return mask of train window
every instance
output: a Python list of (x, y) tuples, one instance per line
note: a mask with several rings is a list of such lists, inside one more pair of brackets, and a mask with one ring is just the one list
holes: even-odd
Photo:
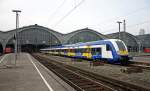
[(111, 50), (111, 46), (108, 44), (106, 44), (106, 51), (110, 51)]
[(84, 53), (85, 51), (84, 47), (83, 49), (82, 47), (81, 52)]
[(66, 49), (66, 52), (69, 52), (69, 49)]
[(72, 49), (70, 49), (70, 52), (72, 52)]
[(91, 51), (91, 52), (94, 56), (96, 53), (96, 48), (92, 48)]
[(90, 48), (86, 48), (86, 52), (88, 53), (91, 52)]
[(96, 51), (96, 48), (92, 48), (92, 52), (91, 50), (92, 53)]
[(76, 48), (77, 52), (81, 52), (79, 51), (81, 50), (77, 49)]
[(67, 52), (67, 49), (64, 49), (64, 52)]
[(78, 49), (78, 52), (81, 52), (81, 49)]
[(96, 53), (101, 54), (101, 48), (96, 48)]
[(78, 52), (84, 53), (88, 51), (84, 48), (78, 49), (80, 51)]
[(78, 49), (77, 48), (78, 52), (82, 52), (80, 51), (82, 50)]
[(83, 49), (79, 49), (80, 52), (83, 53)]
[(74, 49), (75, 51), (76, 54), (78, 51), (78, 49)]
[(124, 45), (121, 41), (116, 41), (116, 42), (118, 46), (119, 50), (126, 50), (125, 46)]
[(92, 48), (92, 52), (91, 50), (92, 54), (96, 55), (94, 54), (101, 54), (101, 48)]
[(75, 52), (75, 49), (72, 49), (72, 52)]
[(74, 52), (75, 49), (70, 49), (70, 52)]

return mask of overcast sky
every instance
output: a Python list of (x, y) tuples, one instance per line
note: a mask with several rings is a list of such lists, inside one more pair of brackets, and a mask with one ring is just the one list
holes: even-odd
[[(145, 29), (146, 33), (150, 33), (150, 0), (84, 0), (80, 6), (73, 10), (74, 11), (62, 20), (64, 21), (59, 22), (66, 14), (82, 1), (83, 0), (0, 0), (0, 30), (5, 31), (7, 31), (15, 28), (15, 13), (12, 12), (13, 9), (18, 9), (22, 11), (20, 14), (20, 27), (25, 26), (37, 24), (43, 26), (47, 27), (62, 33), (67, 33), (80, 29), (85, 28), (87, 27), (95, 30), (101, 33), (106, 34), (113, 33), (118, 31), (118, 26), (117, 21), (123, 21), (123, 19), (125, 19), (127, 24), (127, 32), (137, 35), (139, 31), (141, 28)], [(121, 29), (123, 29), (123, 26), (121, 26)]]

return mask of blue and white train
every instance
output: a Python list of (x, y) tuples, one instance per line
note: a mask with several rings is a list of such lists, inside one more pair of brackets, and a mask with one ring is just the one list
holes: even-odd
[(91, 41), (93, 42), (80, 43), (65, 45), (49, 48), (42, 49), (40, 50), (41, 52), (53, 54), (58, 55), (67, 56), (77, 58), (91, 59), (96, 60), (102, 60), (106, 61), (110, 63), (124, 64), (128, 63), (129, 59), (128, 52), (127, 48), (124, 42), (118, 39), (105, 39), (107, 40)]

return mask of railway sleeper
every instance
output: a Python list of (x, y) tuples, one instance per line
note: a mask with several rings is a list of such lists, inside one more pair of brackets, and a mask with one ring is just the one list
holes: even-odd
[[(124, 90), (128, 90), (128, 91), (136, 91), (138, 89), (138, 91), (150, 91), (148, 89), (131, 84), (128, 83), (123, 83), (117, 80), (114, 80), (115, 79), (107, 78), (107, 80), (109, 80), (109, 81), (107, 81), (108, 83), (112, 83), (117, 86), (119, 85), (119, 86), (121, 85), (121, 87), (123, 87), (124, 88)], [(110, 89), (106, 88), (104, 88), (109, 90), (79, 90), (79, 91), (110, 91)], [(97, 76), (99, 77), (99, 75), (93, 74), (94, 75), (94, 79)], [(75, 88), (80, 89), (80, 88), (74, 85), (71, 85), (74, 86)], [(104, 78), (106, 80), (105, 77), (102, 76), (102, 78)], [(110, 80), (113, 80), (113, 82), (110, 82)], [(44, 57), (41, 59), (44, 60)], [(117, 82), (114, 84), (114, 82)], [(124, 84), (126, 87), (124, 87)], [(80, 69), (80, 71), (82, 70)], [(96, 78), (97, 80), (98, 78)], [(88, 72), (87, 72), (88, 75)], [(89, 73), (92, 74), (92, 73)], [(103, 79), (100, 79), (103, 80)], [(71, 68), (69, 67), (69, 68)], [(116, 83), (118, 83), (116, 84)], [(119, 84), (120, 83), (120, 85)], [(58, 67), (59, 68), (59, 67)], [(86, 72), (86, 71), (85, 71)], [(81, 72), (82, 73), (82, 72)], [(84, 72), (83, 72), (84, 73)], [(62, 76), (63, 77), (63, 76)], [(92, 76), (93, 77), (93, 76)], [(121, 84), (122, 84), (122, 85)], [(96, 88), (96, 87), (95, 88)], [(90, 88), (89, 88), (90, 89)]]
[(112, 91), (112, 90), (102, 87), (97, 86), (99, 87), (95, 86), (95, 88), (93, 85), (92, 87), (86, 88), (83, 89), (86, 91)]
[(99, 87), (103, 87), (96, 84), (92, 83), (90, 84), (86, 84), (79, 87), (86, 89), (87, 88), (92, 88)]
[(93, 85), (93, 83), (85, 81), (83, 82), (74, 82), (77, 83), (81, 86), (88, 85)]

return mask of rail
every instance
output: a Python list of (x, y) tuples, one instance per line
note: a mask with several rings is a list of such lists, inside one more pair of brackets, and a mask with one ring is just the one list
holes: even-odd
[(33, 55), (36, 59), (49, 69), (56, 74), (62, 79), (72, 86), (73, 87), (78, 91), (150, 91), (150, 89), (145, 88), (132, 84), (118, 80), (117, 80), (110, 78), (106, 77), (96, 74), (90, 72), (77, 68), (67, 65), (64, 64), (56, 61), (57, 60), (54, 60), (44, 57), (40, 55)]

